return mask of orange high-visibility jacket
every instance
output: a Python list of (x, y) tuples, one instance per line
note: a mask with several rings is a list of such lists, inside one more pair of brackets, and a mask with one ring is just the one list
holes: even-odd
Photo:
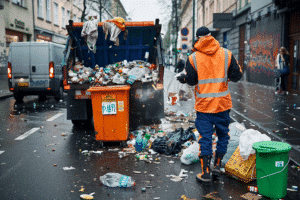
[(217, 113), (222, 112), (228, 110), (232, 108), (232, 102), (230, 94), (228, 88), (228, 69), (230, 65), (232, 53), (228, 50), (224, 48), (220, 47), (219, 43), (214, 37), (210, 36), (204, 36), (198, 40), (194, 46), (196, 50), (193, 54), (189, 56), (189, 61), (196, 71), (198, 76), (198, 83), (195, 87), (195, 110), (199, 112), (208, 113)]

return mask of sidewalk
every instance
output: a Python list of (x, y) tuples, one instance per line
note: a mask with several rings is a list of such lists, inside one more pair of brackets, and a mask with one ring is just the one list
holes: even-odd
[(297, 94), (281, 95), (275, 95), (273, 87), (264, 86), (252, 83), (240, 82), (236, 83), (229, 83), (229, 87), (232, 98), (233, 106), (230, 115), (233, 120), (240, 123), (244, 123), (247, 129), (251, 128), (260, 131), (261, 133), (266, 134), (274, 141), (279, 141), (287, 143), (291, 145), (292, 149), (290, 152), (290, 157), (293, 164), (300, 166), (300, 159), (299, 155), (300, 151), (300, 126), (299, 122), (300, 118), (300, 108), (299, 106), (300, 98)]
[(0, 75), (0, 99), (3, 99), (8, 98), (13, 96), (13, 93), (9, 91), (8, 82), (8, 80), (7, 75)]
[[(274, 141), (280, 141), (285, 142), (291, 145), (292, 149), (290, 152), (291, 164), (300, 166), (300, 122), (299, 124), (300, 116), (300, 97), (296, 94), (290, 94), (286, 96), (282, 95), (274, 95), (274, 89), (276, 88), (241, 81), (237, 83), (229, 82), (229, 88), (232, 98), (233, 108), (231, 109), (230, 116), (232, 120), (244, 124), (247, 129), (252, 129), (260, 131), (262, 134), (266, 134)], [(176, 112), (180, 111), (188, 113), (194, 109), (194, 98), (193, 101), (183, 102), (180, 107), (176, 105), (171, 106), (165, 103), (165, 109)], [(172, 70), (166, 69), (165, 74), (164, 85), (168, 84), (175, 74)], [(167, 90), (165, 87), (165, 102), (167, 98)]]

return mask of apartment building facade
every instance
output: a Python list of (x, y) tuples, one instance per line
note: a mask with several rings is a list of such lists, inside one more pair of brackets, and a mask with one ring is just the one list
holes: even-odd
[[(195, 17), (197, 20), (195, 24), (195, 30), (202, 26), (206, 26), (212, 31), (212, 35), (219, 41), (222, 46), (232, 51), (239, 64), (243, 67), (244, 73), (243, 81), (246, 81), (270, 86), (274, 86), (275, 73), (274, 75), (276, 57), (279, 52), (280, 47), (284, 46), (288, 49), (290, 56), (290, 74), (288, 80), (288, 91), (293, 92), (300, 93), (300, 9), (296, 4), (300, 1), (294, 0), (225, 0), (184, 0), (182, 4), (182, 19), (181, 28), (188, 28), (192, 32), (192, 24), (193, 1), (196, 2)], [(214, 27), (213, 16), (214, 13), (232, 13), (234, 25), (228, 28), (222, 28)], [(178, 49), (184, 44), (188, 44), (188, 48), (191, 48), (192, 42), (192, 35), (189, 35), (187, 41), (178, 40)]]
[(4, 0), (4, 9), (0, 11), (0, 74), (7, 74), (7, 58), (9, 51), (9, 44), (12, 42), (19, 42), (32, 41), (34, 36), (33, 12), (32, 5), (32, 0)]
[(61, 44), (65, 44), (67, 39), (67, 33), (66, 26), (71, 18), (71, 13), (73, 21), (79, 21), (82, 13), (82, 4), (80, 0), (71, 1), (67, 0), (35, 0), (34, 3), (34, 22), (35, 26), (34, 33), (34, 41), (43, 42), (53, 42)]

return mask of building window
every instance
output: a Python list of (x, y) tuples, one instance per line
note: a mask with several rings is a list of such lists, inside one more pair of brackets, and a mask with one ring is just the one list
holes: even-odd
[(65, 23), (66, 19), (65, 12), (65, 8), (64, 7), (60, 8), (62, 9), (62, 27), (65, 28), (66, 24)]
[(209, 10), (210, 8), (209, 13), (209, 23), (212, 22), (213, 18), (214, 7), (214, 3), (211, 3), (210, 6)]
[(59, 24), (59, 17), (58, 4), (54, 2), (54, 24), (58, 26)]
[(242, 0), (239, 0), (239, 11), (241, 9), (242, 5)]
[(50, 6), (50, 0), (46, 0), (46, 19), (47, 21), (51, 21), (51, 6), (50, 8), (51, 4)]
[(70, 12), (71, 11), (67, 10), (67, 24), (69, 24), (69, 20), (71, 19)]
[(40, 18), (44, 18), (43, 5), (44, 4), (43, 0), (37, 0), (37, 7), (38, 17)]
[(12, 3), (16, 4), (20, 6), (25, 7), (25, 0), (12, 0)]
[(227, 32), (223, 33), (223, 47), (226, 48), (228, 47), (228, 41), (227, 36)]

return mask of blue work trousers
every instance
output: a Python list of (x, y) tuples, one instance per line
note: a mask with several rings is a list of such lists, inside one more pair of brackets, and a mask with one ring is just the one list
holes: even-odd
[(217, 143), (216, 150), (217, 152), (225, 154), (227, 152), (227, 148), (228, 142), (230, 138), (229, 133), (229, 128), (230, 118), (229, 114), (230, 110), (228, 110), (223, 112), (217, 113), (205, 113), (197, 112), (197, 117), (195, 125), (200, 135), (198, 139), (198, 143), (200, 144), (200, 151), (201, 151), (200, 155), (204, 156), (205, 155), (212, 155), (212, 136), (214, 131), (213, 126), (214, 125), (215, 125), (216, 133), (218, 137), (218, 141)]

